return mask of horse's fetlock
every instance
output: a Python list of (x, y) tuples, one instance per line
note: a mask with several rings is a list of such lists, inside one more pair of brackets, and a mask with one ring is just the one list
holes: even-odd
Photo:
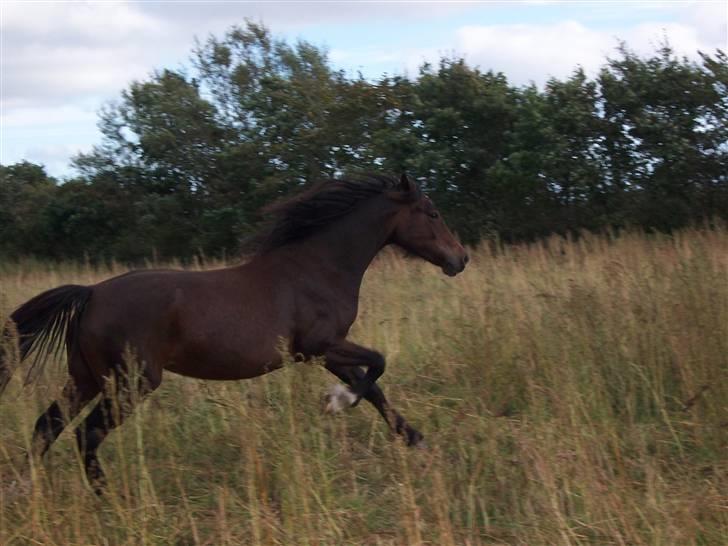
[(355, 394), (348, 388), (340, 384), (334, 384), (327, 391), (324, 398), (324, 412), (330, 414), (337, 413), (345, 409), (356, 405), (361, 398)]

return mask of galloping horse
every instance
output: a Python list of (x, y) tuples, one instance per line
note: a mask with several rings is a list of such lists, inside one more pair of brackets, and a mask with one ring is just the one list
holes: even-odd
[[(162, 381), (163, 370), (201, 379), (234, 380), (260, 376), (282, 365), (278, 339), (286, 339), (290, 353), (306, 359), (323, 355), (327, 369), (348, 385), (330, 393), (329, 409), (356, 405), (362, 397), (373, 404), (391, 428), (413, 446), (424, 437), (390, 406), (376, 382), (385, 370), (383, 355), (345, 339), (357, 315), (359, 293), (363, 275), (378, 251), (391, 243), (442, 268), (451, 277), (462, 271), (469, 259), (463, 247), (452, 235), (432, 203), (405, 174), (399, 179), (371, 174), (357, 179), (325, 181), (266, 210), (273, 218), (252, 259), (240, 266), (208, 271), (142, 270), (121, 275), (90, 286), (66, 285), (39, 294), (10, 315), (17, 329), (21, 361), (34, 353), (36, 365), (65, 339), (69, 376), (60, 399), (53, 402), (35, 423), (31, 456), (40, 457), (86, 404), (102, 395), (75, 433), (89, 482), (99, 494), (106, 482), (96, 454), (100, 444), (131, 410), (130, 387), (144, 394), (154, 391)], [(141, 380), (130, 386), (125, 352), (131, 349), (141, 365)], [(0, 353), (0, 392), (7, 385), (11, 371)], [(124, 396), (123, 413), (113, 410), (116, 396)]]

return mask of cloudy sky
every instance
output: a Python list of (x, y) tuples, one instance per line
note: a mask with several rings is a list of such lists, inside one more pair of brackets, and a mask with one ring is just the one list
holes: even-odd
[(725, 0), (659, 1), (635, 0), (464, 2), (330, 1), (269, 1), (265, 2), (181, 0), (117, 1), (72, 1), (0, 0), (0, 163), (7, 164), (25, 159), (46, 165), (51, 175), (70, 176), (69, 158), (98, 142), (97, 113), (102, 104), (115, 99), (131, 80), (145, 78), (152, 70), (164, 67), (176, 68), (186, 65), (195, 39), (220, 34), (247, 18), (264, 23), (277, 36), (293, 41), (303, 39), (328, 49), (333, 66), (355, 73), (359, 71), (373, 78), (385, 73), (414, 73), (423, 62), (454, 54), (464, 56), (472, 65), (504, 72), (514, 84), (543, 83), (549, 76), (564, 77), (578, 64), (593, 74), (622, 39), (638, 52), (650, 53), (665, 36), (679, 53), (696, 58), (698, 50), (709, 52), (728, 48), (728, 4)]

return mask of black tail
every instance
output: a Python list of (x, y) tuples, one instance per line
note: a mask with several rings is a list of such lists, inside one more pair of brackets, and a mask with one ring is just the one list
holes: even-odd
[[(33, 362), (28, 373), (29, 380), (39, 372), (48, 355), (59, 352), (65, 332), (65, 346), (69, 347), (75, 342), (78, 334), (78, 325), (82, 312), (92, 293), (92, 288), (78, 285), (66, 285), (39, 294), (15, 310), (10, 317), (16, 327), (19, 346), (19, 356), (21, 361), (34, 354)], [(0, 350), (0, 394), (10, 379), (9, 363), (3, 360), (2, 350)]]

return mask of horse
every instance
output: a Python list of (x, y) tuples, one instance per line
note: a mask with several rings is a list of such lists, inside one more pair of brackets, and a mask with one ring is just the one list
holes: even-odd
[[(429, 197), (407, 176), (372, 175), (326, 180), (264, 209), (271, 219), (257, 238), (257, 248), (250, 259), (241, 265), (206, 271), (164, 270), (135, 270), (89, 286), (65, 285), (38, 294), (11, 313), (20, 361), (34, 355), (33, 366), (40, 370), (51, 352), (65, 347), (69, 376), (61, 394), (36, 421), (29, 456), (41, 458), (71, 420), (98, 397), (94, 407), (76, 429), (76, 440), (89, 484), (99, 496), (107, 483), (96, 453), (104, 438), (129, 415), (140, 398), (158, 388), (166, 371), (200, 379), (235, 380), (257, 377), (282, 366), (281, 339), (290, 353), (304, 360), (322, 356), (325, 367), (343, 382), (329, 392), (327, 411), (356, 406), (363, 397), (377, 409), (389, 427), (411, 447), (422, 443), (424, 437), (389, 404), (377, 381), (385, 370), (385, 360), (381, 353), (346, 339), (357, 314), (360, 288), (365, 271), (382, 247), (394, 245), (441, 268), (446, 275), (453, 276), (463, 271), (469, 259), (465, 250), (446, 225)], [(11, 377), (9, 359), (0, 355), (0, 393)], [(131, 349), (140, 367), (136, 379), (130, 379), (128, 353)]]

